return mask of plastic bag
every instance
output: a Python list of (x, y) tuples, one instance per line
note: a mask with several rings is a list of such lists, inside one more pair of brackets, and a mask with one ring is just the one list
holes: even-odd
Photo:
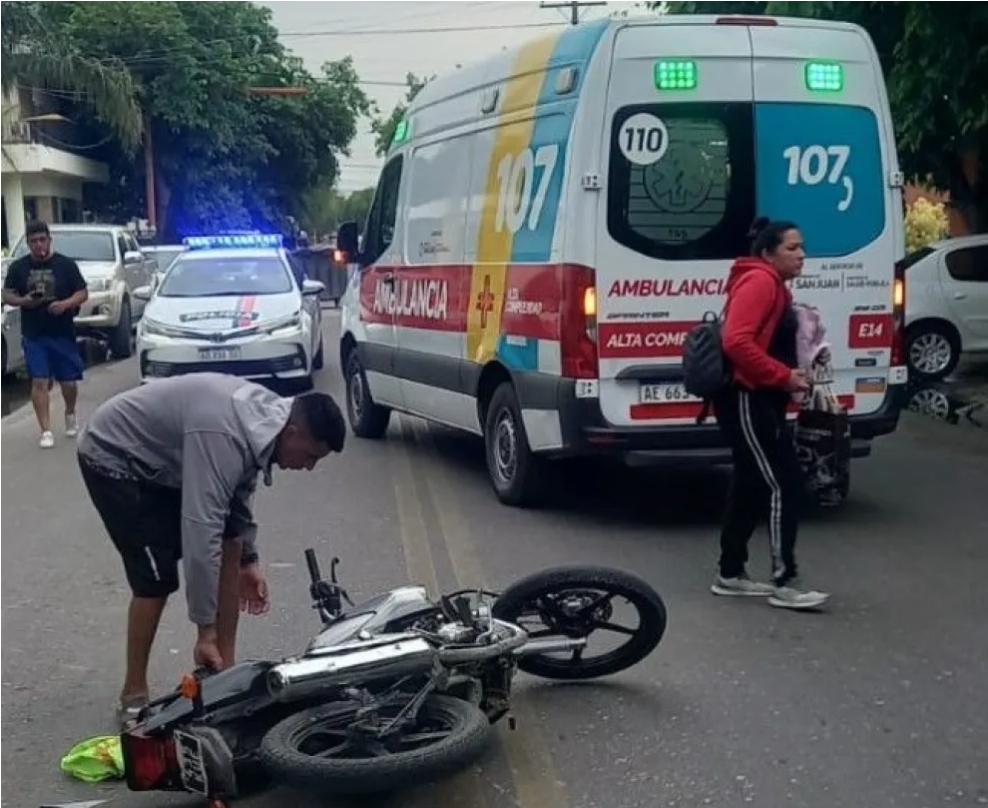
[(72, 777), (90, 783), (96, 783), (112, 779), (123, 779), (125, 772), (120, 736), (97, 736), (78, 743), (61, 758), (61, 770)]

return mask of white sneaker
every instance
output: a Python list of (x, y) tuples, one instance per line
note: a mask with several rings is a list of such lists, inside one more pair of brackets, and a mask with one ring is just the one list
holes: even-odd
[(808, 591), (801, 589), (798, 580), (794, 579), (787, 582), (784, 586), (776, 587), (768, 599), (769, 604), (775, 607), (797, 610), (810, 610), (822, 607), (829, 600), (830, 594), (816, 591)]
[(72, 438), (76, 437), (78, 433), (77, 420), (75, 414), (66, 414), (65, 419), (65, 432), (66, 436)]
[(40, 448), (45, 449), (54, 447), (54, 437), (51, 431), (44, 431), (41, 436), (39, 443)]
[(723, 596), (745, 597), (758, 596), (771, 596), (776, 589), (771, 585), (754, 581), (745, 573), (735, 578), (725, 578), (718, 576), (710, 590), (715, 594)]

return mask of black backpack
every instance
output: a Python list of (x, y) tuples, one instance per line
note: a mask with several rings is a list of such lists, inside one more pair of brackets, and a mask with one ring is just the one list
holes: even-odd
[(711, 401), (730, 386), (732, 379), (732, 367), (722, 348), (721, 332), (723, 323), (722, 316), (709, 311), (700, 323), (689, 332), (684, 341), (683, 363), (684, 385), (686, 392), (703, 400), (704, 405), (696, 423), (702, 423), (708, 418)]

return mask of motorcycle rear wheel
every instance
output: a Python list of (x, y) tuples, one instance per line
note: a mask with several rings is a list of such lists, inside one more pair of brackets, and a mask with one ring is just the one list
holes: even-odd
[[(415, 748), (385, 753), (383, 747), (375, 750), (379, 756), (331, 757), (332, 752), (362, 754), (353, 747), (346, 748), (345, 731), (354, 721), (358, 705), (353, 702), (337, 702), (302, 711), (276, 724), (263, 738), (258, 753), (261, 764), (273, 779), (294, 787), (329, 795), (350, 795), (388, 792), (440, 779), (464, 768), (481, 756), (493, 733), (486, 716), (471, 703), (443, 695), (429, 695), (421, 706), (415, 729), (399, 737), (404, 741), (420, 736), (434, 735), (434, 742)], [(320, 737), (344, 742), (325, 750), (314, 739)], [(393, 718), (399, 707), (388, 710), (385, 720)]]
[[(660, 643), (667, 627), (667, 612), (661, 596), (650, 586), (638, 577), (616, 569), (588, 566), (573, 566), (547, 569), (526, 577), (509, 586), (496, 601), (492, 611), (495, 618), (518, 624), (521, 617), (532, 610), (546, 613), (536, 605), (554, 595), (603, 591), (626, 599), (638, 610), (640, 625), (628, 641), (614, 651), (586, 660), (580, 658), (560, 659), (541, 654), (521, 657), (517, 667), (528, 674), (550, 679), (571, 681), (592, 679), (614, 674), (633, 666), (650, 654)], [(555, 636), (586, 637), (595, 630), (608, 630), (602, 625), (592, 626), (595, 609), (583, 618), (557, 616)]]

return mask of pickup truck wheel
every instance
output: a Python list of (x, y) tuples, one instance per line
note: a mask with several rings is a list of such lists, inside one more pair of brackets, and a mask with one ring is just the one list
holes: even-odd
[(484, 426), (484, 438), (489, 475), (496, 494), (502, 503), (517, 507), (532, 507), (541, 505), (547, 493), (547, 477), (544, 459), (537, 456), (530, 448), (515, 390), (510, 382), (503, 382), (495, 391), (488, 406)]
[(111, 355), (118, 360), (131, 357), (133, 350), (132, 322), (130, 305), (128, 300), (124, 300), (121, 307), (119, 322), (110, 339), (110, 347)]

